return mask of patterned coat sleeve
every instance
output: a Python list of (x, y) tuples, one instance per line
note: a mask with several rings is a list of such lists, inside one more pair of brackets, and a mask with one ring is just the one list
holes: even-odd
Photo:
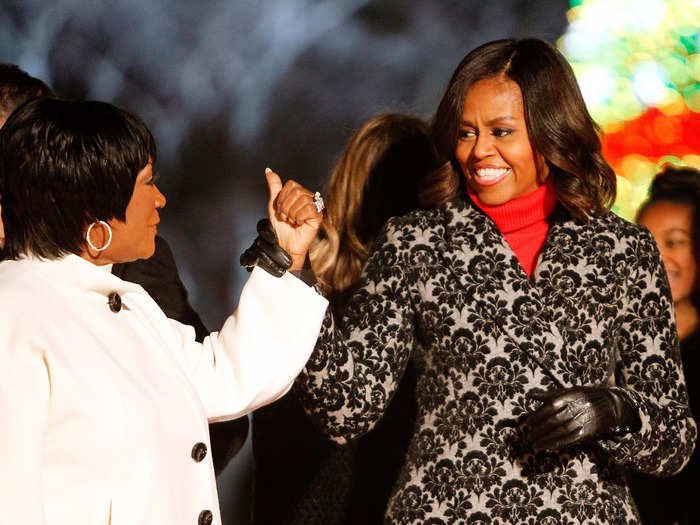
[(696, 426), (689, 409), (687, 392), (681, 364), (671, 296), (666, 274), (656, 244), (648, 231), (644, 230), (627, 248), (627, 276), (626, 309), (618, 324), (617, 333), (619, 358), (616, 379), (617, 389), (638, 408), (642, 424), (640, 431), (618, 440), (605, 440), (602, 444), (615, 460), (634, 470), (661, 476), (669, 476), (679, 471), (691, 456), (696, 440)]
[(413, 344), (414, 333), (412, 308), (404, 272), (405, 262), (400, 246), (412, 234), (403, 232), (390, 221), (378, 239), (364, 269), (359, 288), (354, 294), (342, 320), (342, 330), (328, 308), (315, 350), (295, 385), (299, 398), (316, 426), (335, 441), (342, 442), (368, 432), (382, 416), (397, 387), (406, 366)]

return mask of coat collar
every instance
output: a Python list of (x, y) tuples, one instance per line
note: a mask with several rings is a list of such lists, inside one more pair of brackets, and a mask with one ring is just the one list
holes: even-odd
[(530, 279), (505, 239), (492, 220), (465, 196), (452, 201), (442, 208), (445, 233), (445, 267), (452, 272), (466, 293), (467, 305), (477, 305), (485, 311), (475, 313), (475, 318), (482, 319), (486, 316), (492, 325), (491, 329), (500, 332), (525, 353), (559, 386), (568, 386), (566, 381), (555, 369), (553, 360), (562, 355), (564, 340), (557, 326), (559, 316), (565, 315), (557, 305), (544, 281), (559, 254), (570, 252), (571, 242), (585, 242), (586, 237), (591, 235), (591, 228), (578, 224), (560, 207), (553, 213), (549, 232), (539, 257), (532, 279)]
[(43, 259), (33, 255), (26, 255), (14, 261), (6, 261), (2, 264), (16, 264), (21, 270), (46, 279), (58, 286), (67, 286), (88, 292), (95, 292), (105, 296), (115, 292), (121, 295), (131, 292), (138, 292), (143, 293), (143, 289), (140, 285), (122, 280), (111, 274), (111, 265), (98, 266), (74, 254), (70, 254), (58, 259)]

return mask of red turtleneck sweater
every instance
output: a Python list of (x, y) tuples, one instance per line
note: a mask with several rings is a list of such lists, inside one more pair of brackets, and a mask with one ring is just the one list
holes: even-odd
[(538, 257), (547, 235), (549, 227), (548, 219), (555, 207), (557, 202), (556, 195), (551, 183), (546, 183), (530, 194), (517, 198), (500, 205), (492, 206), (485, 204), (469, 189), (469, 194), (473, 202), (487, 215), (492, 219), (503, 235), (527, 274), (531, 277)]

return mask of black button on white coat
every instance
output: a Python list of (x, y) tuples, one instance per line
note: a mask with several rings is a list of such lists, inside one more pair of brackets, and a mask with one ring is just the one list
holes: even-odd
[(191, 455), (192, 459), (196, 462), (200, 462), (206, 457), (207, 453), (207, 448), (206, 444), (201, 442), (197, 442), (192, 448)]
[(211, 511), (209, 510), (203, 510), (199, 515), (198, 521), (198, 525), (209, 525), (212, 523), (213, 519), (213, 515)]
[(121, 298), (119, 294), (115, 292), (113, 292), (108, 295), (108, 301), (109, 307), (112, 312), (117, 313), (122, 309), (122, 303)]

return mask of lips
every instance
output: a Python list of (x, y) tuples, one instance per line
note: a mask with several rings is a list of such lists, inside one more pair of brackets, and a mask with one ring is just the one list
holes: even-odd
[(470, 171), (474, 182), (479, 185), (484, 187), (488, 186), (492, 186), (499, 183), (511, 173), (511, 168), (495, 167), (482, 167), (478, 168), (475, 168)]

